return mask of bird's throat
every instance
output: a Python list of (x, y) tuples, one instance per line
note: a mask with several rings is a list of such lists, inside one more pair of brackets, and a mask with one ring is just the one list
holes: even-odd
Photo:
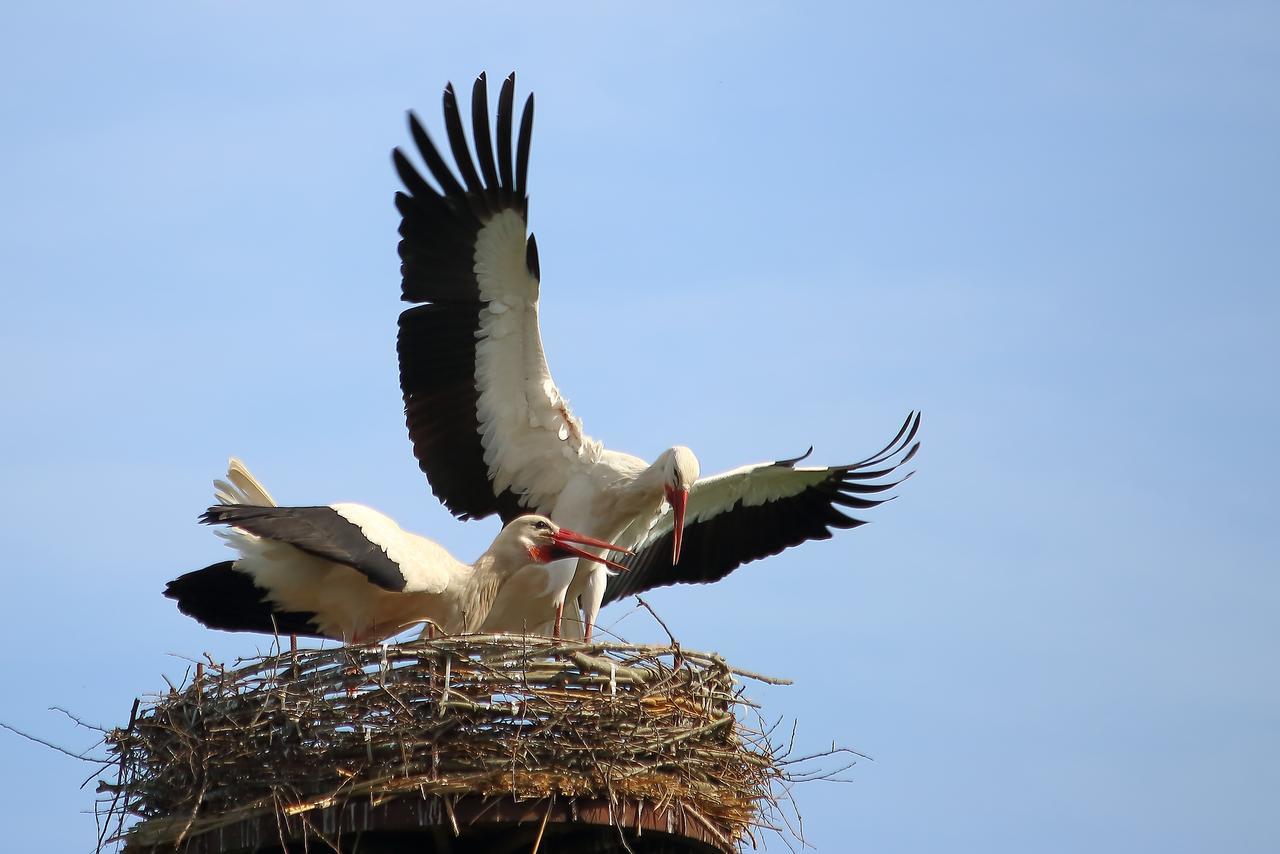
[(535, 563), (547, 563), (556, 559), (556, 554), (552, 547), (538, 545), (534, 545), (527, 548), (531, 561)]

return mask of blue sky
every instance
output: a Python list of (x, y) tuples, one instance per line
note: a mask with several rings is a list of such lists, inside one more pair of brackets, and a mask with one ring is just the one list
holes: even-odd
[[(659, 590), (650, 599), (684, 642), (797, 683), (753, 692), (771, 714), (799, 718), (802, 748), (837, 742), (869, 754), (846, 785), (804, 785), (797, 792), (808, 838), (822, 851), (1273, 851), (1280, 847), (1280, 683), (1276, 682), (1280, 562), (1273, 508), (1280, 315), (1280, 14), (1268, 3), (648, 4), (644, 7), (479, 3), (464, 14), (419, 4), (221, 3), (11, 6), (0, 39), (0, 188), (0, 533), (5, 579), (0, 720), (75, 748), (92, 740), (46, 708), (57, 704), (100, 724), (124, 723), (132, 700), (184, 671), (183, 657), (250, 655), (263, 640), (203, 630), (158, 594), (167, 579), (227, 555), (196, 521), (229, 454), (241, 455), (282, 502), (365, 501), (466, 557), (482, 551), (496, 526), (450, 520), (415, 467), (403, 427), (393, 347), (399, 288), (390, 148), (406, 141), (405, 108), (438, 130), (440, 87), (516, 69), (520, 92), (537, 92), (530, 207), (542, 259), (544, 336), (555, 376), (592, 435), (645, 456), (680, 441), (696, 449), (707, 472), (814, 448), (816, 462), (849, 462), (884, 444), (910, 408), (925, 411), (920, 471), (868, 527), (743, 568), (718, 586)], [(0, 795), (15, 850), (89, 850), (94, 840), (86, 767), (0, 732)], [(602, 616), (637, 641), (661, 633), (622, 604)]]

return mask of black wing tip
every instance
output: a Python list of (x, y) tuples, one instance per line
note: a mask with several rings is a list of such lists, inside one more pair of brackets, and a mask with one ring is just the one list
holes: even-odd
[(451, 81), (447, 81), (442, 91), (442, 106), (446, 115), (451, 111), (455, 113), (459, 112), (459, 108), (456, 90)]
[(535, 280), (540, 281), (540, 265), (536, 240), (535, 236), (531, 233), (527, 241), (526, 264), (529, 272)]
[[(472, 121), (478, 160), (473, 160), (466, 143), (457, 91), (451, 81), (445, 84), (442, 95), (447, 147), (453, 155), (454, 165), (460, 174), (461, 182), (443, 157), (419, 116), (411, 109), (407, 111), (408, 126), (416, 146), (425, 160), (428, 171), (440, 186), (440, 194), (447, 197), (499, 190), (527, 197), (527, 176), (534, 101), (532, 92), (526, 99), (518, 128), (513, 127), (515, 71), (508, 74), (503, 83), (497, 107), (497, 160), (489, 141), (480, 139), (482, 129), (489, 135), (487, 74), (482, 71), (476, 76), (472, 89)], [(406, 155), (393, 153), (395, 165), (405, 183), (416, 192), (416, 185), (406, 175), (413, 168)], [(419, 176), (418, 184), (424, 183)]]
[(426, 134), (425, 127), (416, 112), (411, 107), (406, 113), (407, 123), (411, 133), (415, 134), (419, 133)]
[(228, 524), (233, 525), (237, 522), (286, 513), (293, 509), (306, 509), (304, 508), (286, 508), (245, 504), (221, 504), (211, 506), (204, 511), (198, 518), (200, 522), (211, 525), (216, 524)]
[(293, 634), (322, 637), (311, 612), (279, 611), (266, 599), (268, 591), (258, 586), (248, 574), (235, 569), (234, 561), (227, 560), (187, 573), (167, 583), (163, 595), (176, 602), (179, 612), (212, 629), (238, 632), (242, 631), (272, 634)]
[(920, 442), (916, 441), (916, 436), (919, 430), (921, 421), (921, 412), (913, 409), (904, 421), (892, 440), (876, 453), (856, 463), (835, 467), (846, 473), (856, 471), (863, 468), (885, 462), (906, 451), (906, 455), (890, 468), (896, 468), (910, 460), (919, 449)]
[(518, 134), (516, 156), (515, 192), (519, 196), (528, 197), (528, 170), (534, 114), (534, 96), (531, 92), (525, 102), (522, 112)]
[(814, 450), (814, 446), (810, 445), (804, 453), (795, 457), (775, 461), (772, 465), (791, 468), (811, 456)]
[[(411, 195), (428, 186), (403, 150), (399, 146), (392, 149), (392, 164), (404, 187), (409, 190)], [(407, 194), (407, 199), (413, 196)], [(401, 193), (397, 191), (397, 197)], [(414, 188), (419, 188), (416, 192)]]
[(899, 462), (898, 465), (903, 465), (909, 462), (913, 459), (920, 449), (921, 444), (918, 440), (912, 446), (905, 455)]
[(253, 505), (241, 504), (219, 504), (210, 506), (201, 514), (200, 519), (203, 520), (207, 519), (215, 521), (220, 521), (235, 515), (241, 514), (245, 511), (259, 510), (262, 509)]
[[(892, 440), (876, 453), (857, 462), (829, 467), (829, 471), (843, 480), (850, 479), (871, 479), (884, 476), (909, 462), (919, 451), (922, 442), (915, 439), (920, 426), (920, 411), (913, 410), (904, 421)], [(813, 451), (812, 445), (805, 454), (795, 458), (776, 461), (774, 465), (792, 466), (807, 458)], [(879, 472), (862, 472), (861, 470), (873, 465), (884, 463), (903, 453), (901, 458)]]

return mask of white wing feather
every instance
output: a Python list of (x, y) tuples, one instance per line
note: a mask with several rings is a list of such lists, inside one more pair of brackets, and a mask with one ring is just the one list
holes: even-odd
[(493, 217), (478, 233), (475, 270), (483, 302), (476, 348), (476, 380), (479, 388), (478, 413), (484, 457), (496, 493), (508, 488), (523, 497), (523, 505), (548, 514), (569, 479), (601, 459), (602, 445), (585, 434), (580, 419), (574, 417), (551, 377), (541, 342), (537, 306), (539, 284), (526, 267), (525, 220), (514, 211), (507, 210)]
[(228, 460), (227, 480), (214, 479), (215, 499), (218, 503), (225, 505), (241, 504), (255, 506), (277, 506), (275, 501), (266, 489), (249, 471), (242, 461), (233, 457)]

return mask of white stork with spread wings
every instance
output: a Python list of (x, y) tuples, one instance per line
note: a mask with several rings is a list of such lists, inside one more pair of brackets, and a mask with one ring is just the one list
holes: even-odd
[[(887, 479), (916, 452), (919, 415), (913, 412), (888, 447), (859, 464), (826, 468), (797, 468), (800, 459), (753, 465), (701, 480), (698, 459), (687, 447), (671, 447), (652, 462), (611, 450), (586, 435), (554, 383), (544, 357), (537, 316), (540, 274), (536, 241), (527, 232), (527, 181), (534, 97), (525, 101), (517, 135), (514, 123), (514, 73), (504, 81), (497, 105), (496, 132), (491, 135), (486, 80), (482, 73), (472, 88), (473, 159), (454, 89), (447, 85), (443, 97), (445, 128), (456, 176), (415, 115), (409, 114), (410, 130), (433, 186), (398, 148), (392, 158), (406, 189), (395, 196), (401, 218), (402, 300), (417, 304), (400, 314), (398, 352), (407, 423), (415, 454), (436, 495), (458, 518), (481, 518), (496, 513), (505, 521), (525, 512), (538, 512), (586, 534), (638, 548), (625, 562), (636, 569), (609, 584), (610, 600), (663, 584), (716, 581), (741, 564), (861, 523), (837, 508), (869, 509), (887, 499), (881, 495), (900, 482)], [(584, 561), (533, 578), (513, 578), (496, 601), (485, 629), (515, 631), (559, 626), (564, 600), (581, 604), (588, 639), (606, 591), (607, 573)]]

